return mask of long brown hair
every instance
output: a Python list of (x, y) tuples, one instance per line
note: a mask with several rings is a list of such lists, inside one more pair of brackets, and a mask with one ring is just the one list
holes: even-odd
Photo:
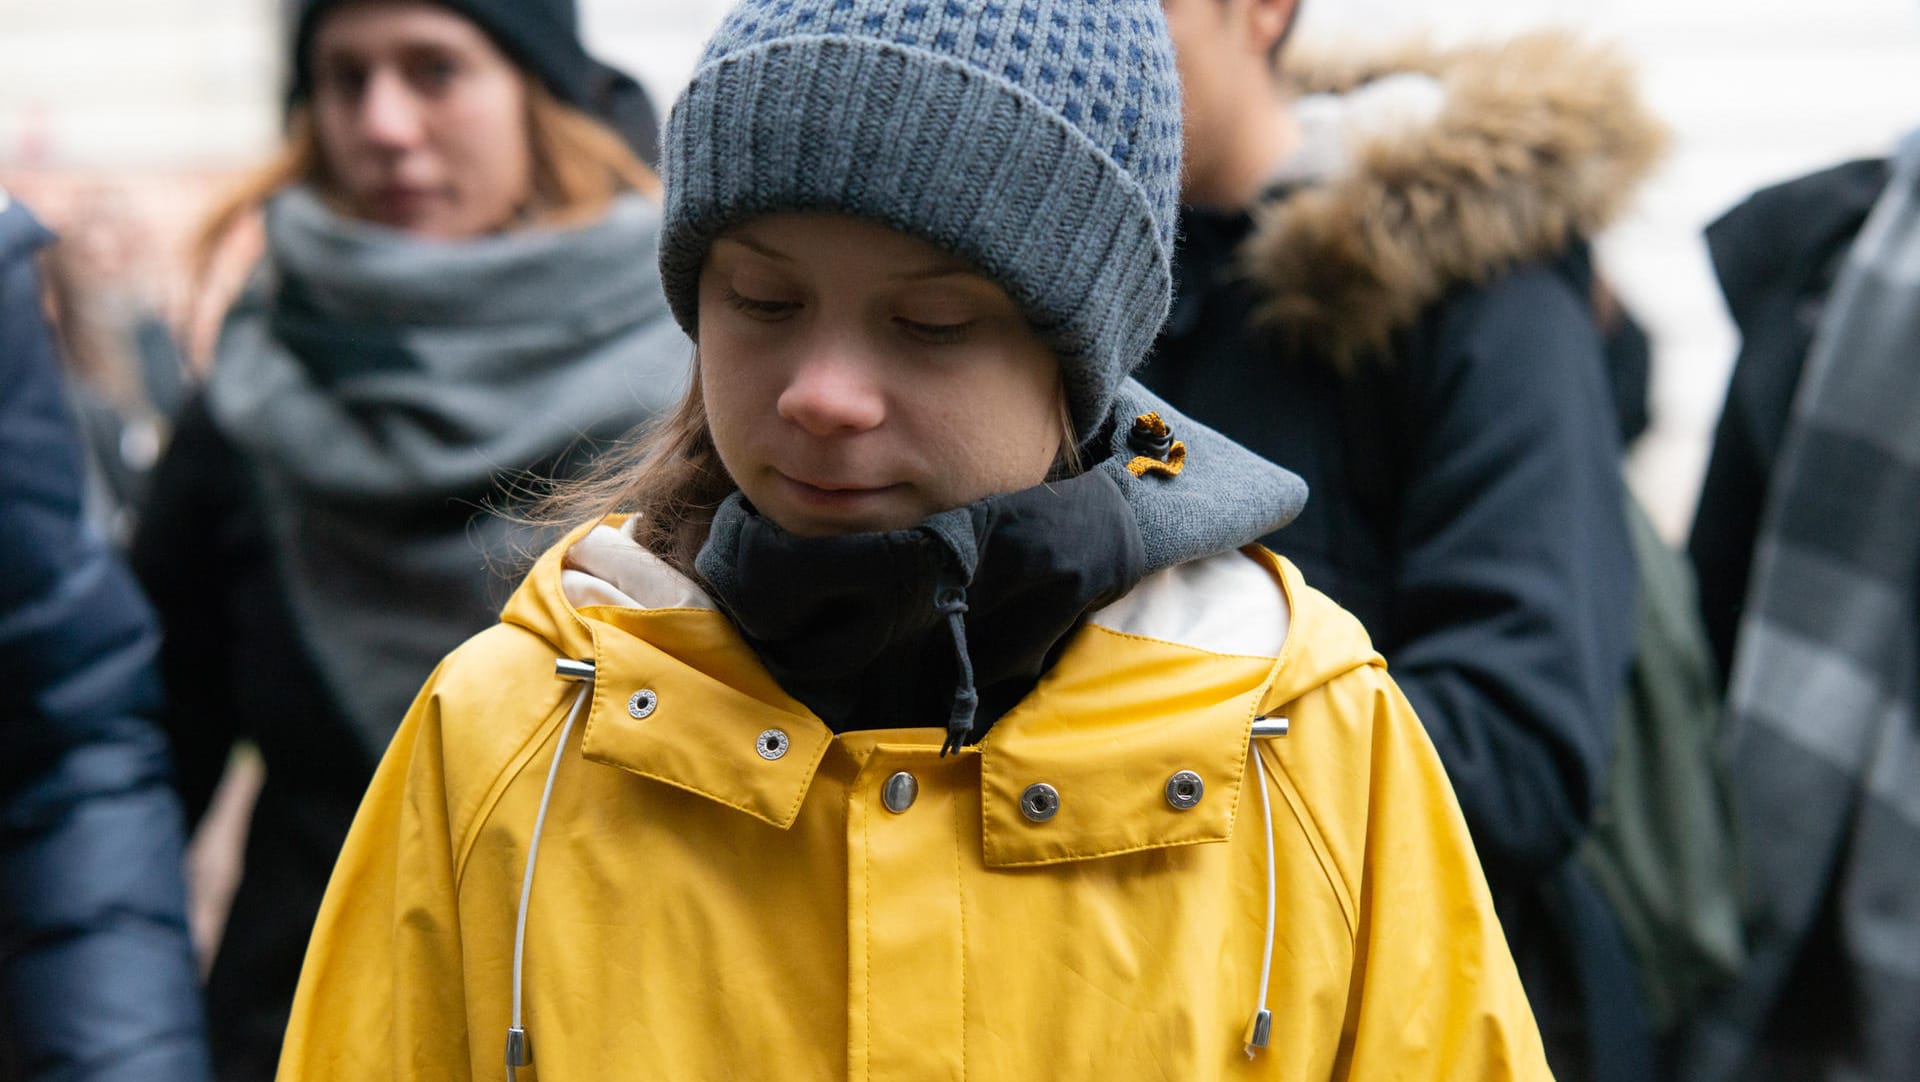
[[(523, 75), (533, 166), (531, 212), (519, 225), (569, 226), (592, 221), (623, 191), (637, 191), (658, 202), (662, 193), (660, 180), (610, 127), (558, 99), (536, 79)], [(196, 308), (204, 307), (216, 266), (241, 228), (253, 220), (268, 198), (285, 187), (305, 182), (327, 196), (337, 195), (337, 185), (328, 173), (310, 108), (303, 102), (290, 108), (284, 142), (272, 158), (238, 182), (206, 215), (191, 247), (191, 275)]]
[(716, 508), (736, 487), (720, 461), (705, 411), (696, 350), (687, 391), (675, 406), (636, 429), (626, 441), (597, 457), (583, 473), (571, 479), (527, 479), (532, 510), (522, 518), (544, 536), (556, 536), (585, 522), (598, 522), (613, 514), (628, 513), (634, 517), (629, 527), (638, 543), (679, 571), (695, 579), (694, 560), (707, 535)]

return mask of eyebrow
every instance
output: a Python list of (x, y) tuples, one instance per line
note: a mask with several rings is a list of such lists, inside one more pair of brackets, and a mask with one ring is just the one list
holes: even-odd
[(894, 279), (908, 281), (927, 281), (953, 277), (971, 278), (991, 282), (986, 276), (975, 270), (969, 265), (957, 259), (935, 264), (919, 270), (893, 275)]
[[(943, 255), (938, 261), (917, 269), (889, 275), (893, 280), (908, 281), (928, 281), (951, 277), (966, 277), (991, 282), (989, 278), (958, 257)], [(774, 261), (791, 265), (795, 261), (792, 257), (766, 245), (745, 231), (736, 231), (716, 238), (736, 244)]]
[(767, 258), (784, 263), (793, 263), (792, 258), (759, 242), (746, 233), (737, 231), (715, 238), (720, 241), (725, 241), (739, 245)]

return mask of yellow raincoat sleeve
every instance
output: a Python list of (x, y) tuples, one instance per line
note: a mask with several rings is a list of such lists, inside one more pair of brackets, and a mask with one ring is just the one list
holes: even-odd
[(361, 805), (327, 889), (305, 959), (277, 1076), (281, 1080), (466, 1079), (470, 1074), (461, 937), (457, 916), (453, 848), (435, 673), (415, 703), (390, 746)]
[[(1353, 968), (1334, 1079), (1472, 1079), (1478, 1082), (1551, 1079), (1541, 1040), (1454, 794), (1423, 727), (1402, 695), (1378, 665), (1368, 665), (1334, 680), (1292, 707), (1297, 722), (1282, 751), (1264, 742), (1283, 795), (1307, 828), (1324, 839), (1335, 880), (1343, 885), (1354, 941)], [(1318, 705), (1348, 724), (1315, 727)], [(1313, 744), (1347, 742), (1344, 755)], [(1365, 763), (1366, 785), (1355, 776)]]

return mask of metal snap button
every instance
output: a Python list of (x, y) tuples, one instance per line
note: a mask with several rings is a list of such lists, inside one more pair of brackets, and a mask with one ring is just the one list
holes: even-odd
[(756, 739), (755, 749), (762, 758), (769, 761), (778, 760), (786, 754), (790, 746), (790, 739), (782, 729), (771, 728), (761, 732)]
[(1060, 804), (1059, 792), (1051, 785), (1044, 783), (1035, 783), (1028, 786), (1023, 792), (1020, 802), (1021, 811), (1026, 818), (1035, 823), (1046, 823), (1057, 814)]
[(636, 720), (648, 718), (656, 709), (658, 704), (658, 695), (650, 689), (642, 689), (633, 693), (628, 702), (628, 712)]
[(1204, 784), (1201, 778), (1195, 771), (1183, 770), (1172, 775), (1168, 780), (1165, 787), (1166, 800), (1174, 809), (1182, 811), (1193, 808), (1200, 802), (1204, 793)]
[(913, 804), (917, 797), (918, 787), (917, 779), (910, 773), (902, 771), (891, 775), (884, 784), (882, 794), (883, 805), (894, 814), (903, 813)]

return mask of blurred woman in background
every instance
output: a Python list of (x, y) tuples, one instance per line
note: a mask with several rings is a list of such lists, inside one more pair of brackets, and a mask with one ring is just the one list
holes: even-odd
[(632, 102), (606, 109), (607, 72), (584, 53), (572, 0), (305, 0), (296, 28), (287, 141), (279, 154), (213, 215), (201, 241), (206, 262), (256, 210), (264, 213), (266, 254), (225, 319), (208, 384), (185, 407), (169, 451), (158, 467), (133, 558), (161, 614), (179, 781), (192, 815), (204, 811), (236, 741), (257, 743), (267, 772), (247, 843), (244, 872), (209, 980), (210, 1021), (222, 1078), (270, 1078), (313, 915), (363, 788), (416, 690), (444, 652), (492, 622), (506, 590), (495, 573), (534, 543), (499, 505), (518, 488), (569, 473), (599, 445), (644, 421), (683, 392), (691, 349), (668, 313), (656, 274), (658, 179), (593, 109), (631, 120)]

